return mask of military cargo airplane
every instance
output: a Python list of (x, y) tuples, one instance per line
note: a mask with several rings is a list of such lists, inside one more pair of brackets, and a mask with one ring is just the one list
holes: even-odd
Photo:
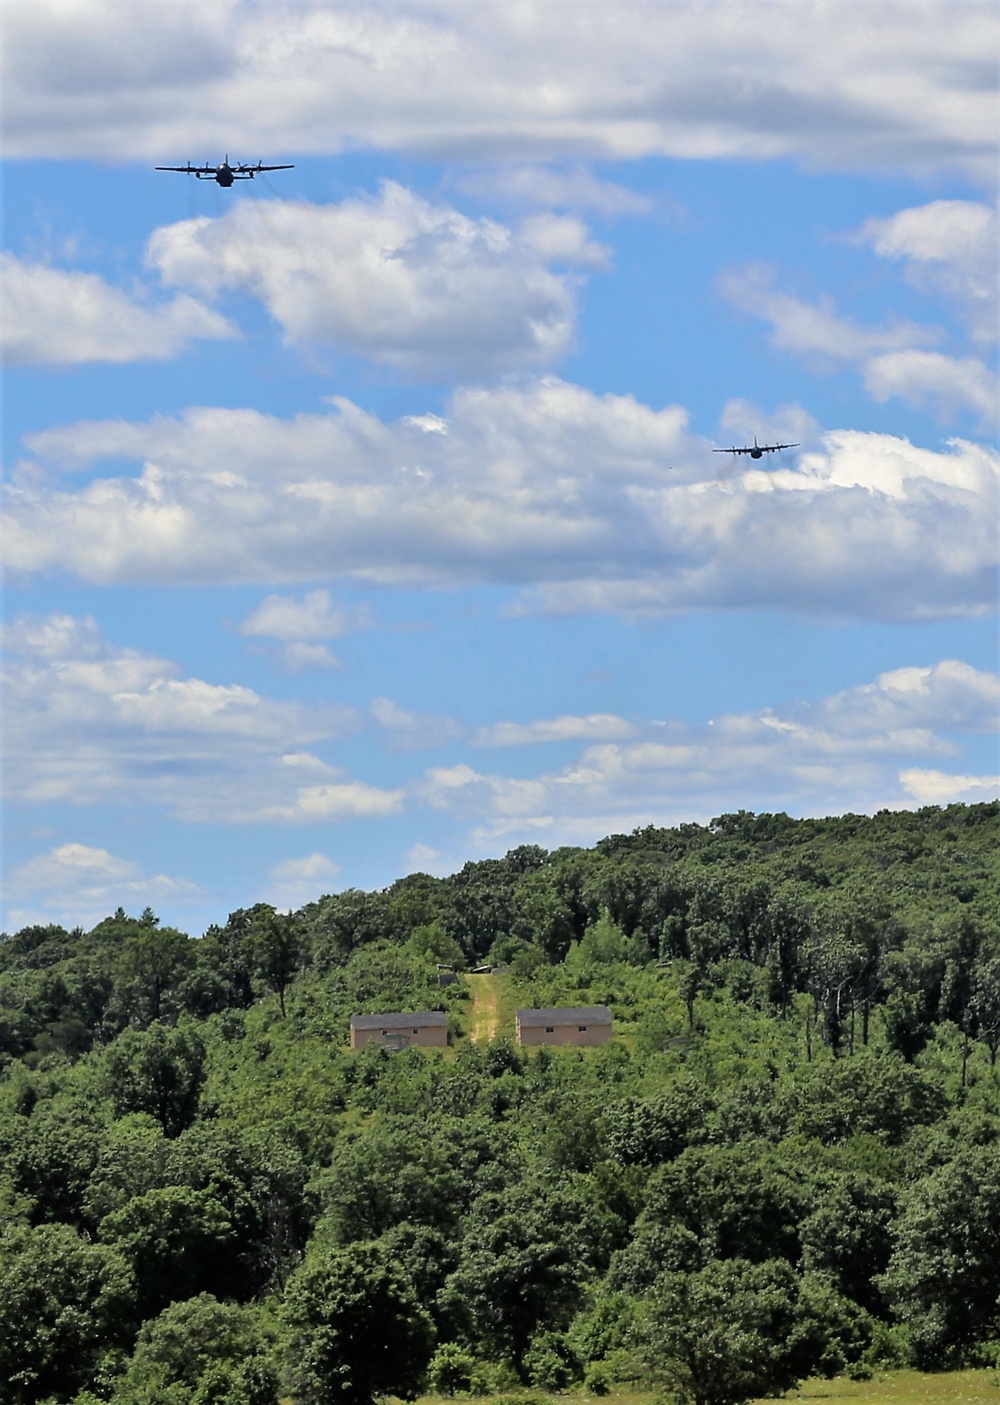
[(251, 180), (259, 173), (289, 169), (293, 169), (294, 165), (274, 165), (266, 166), (259, 162), (254, 165), (239, 163), (233, 166), (228, 162), (228, 154), (224, 161), (216, 167), (209, 166), (195, 167), (189, 163), (183, 167), (161, 167), (153, 168), (159, 171), (170, 171), (195, 175), (197, 179), (214, 179), (221, 187), (228, 188), (237, 180)]
[(759, 445), (755, 435), (753, 446), (746, 446), (716, 449), (712, 452), (719, 452), (730, 453), (734, 455), (747, 455), (758, 461), (764, 454), (800, 446), (798, 443)]

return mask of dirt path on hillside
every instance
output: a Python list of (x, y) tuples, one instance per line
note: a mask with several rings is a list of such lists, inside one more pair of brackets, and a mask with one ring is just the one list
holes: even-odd
[(470, 1039), (477, 1043), (488, 1043), (498, 1035), (500, 1022), (499, 999), (499, 977), (494, 975), (481, 975), (468, 977), (473, 999), (472, 1008), (470, 1012)]

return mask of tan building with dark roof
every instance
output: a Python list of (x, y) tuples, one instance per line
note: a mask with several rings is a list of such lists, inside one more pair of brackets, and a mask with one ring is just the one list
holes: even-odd
[(526, 1046), (549, 1045), (573, 1045), (581, 1047), (591, 1047), (605, 1044), (612, 1036), (612, 1016), (607, 1006), (575, 1007), (557, 1009), (525, 1009), (516, 1012), (516, 1043)]
[(387, 1013), (359, 1014), (352, 1016), (350, 1023), (350, 1046), (352, 1050), (360, 1049), (371, 1043), (377, 1043), (387, 1048), (399, 1049), (411, 1046), (428, 1047), (447, 1047), (447, 1015), (440, 1010), (410, 1013)]

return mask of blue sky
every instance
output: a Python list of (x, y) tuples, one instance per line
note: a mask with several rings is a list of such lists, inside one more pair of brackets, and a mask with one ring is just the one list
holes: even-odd
[[(195, 931), (256, 900), (290, 907), (344, 886), (378, 887), (409, 871), (447, 872), (520, 843), (590, 844), (606, 833), (753, 808), (815, 815), (996, 796), (996, 400), (995, 9), (985, 4), (765, 0), (379, 4), (14, 0), (8, 10), (5, 181), (6, 922), (92, 922), (121, 904)], [(151, 167), (230, 158), (294, 163), (296, 168), (227, 190)], [(712, 452), (756, 435), (799, 445), (756, 463)]]

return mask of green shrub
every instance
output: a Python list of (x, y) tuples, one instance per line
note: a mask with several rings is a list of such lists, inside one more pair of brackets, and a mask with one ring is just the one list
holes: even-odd
[(585, 1391), (591, 1395), (602, 1396), (609, 1394), (612, 1384), (612, 1380), (606, 1364), (602, 1362), (596, 1362), (589, 1365), (584, 1374), (583, 1383)]
[(444, 1343), (437, 1349), (428, 1369), (428, 1381), (430, 1388), (438, 1394), (450, 1396), (460, 1393), (469, 1393), (472, 1388), (475, 1365), (474, 1358), (456, 1343)]

